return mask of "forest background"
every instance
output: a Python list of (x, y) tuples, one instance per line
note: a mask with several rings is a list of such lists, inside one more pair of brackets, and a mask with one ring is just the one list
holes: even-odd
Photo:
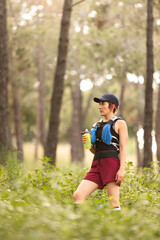
[[(65, 75), (63, 99), (60, 116), (60, 123), (58, 136), (59, 141), (57, 163), (58, 165), (58, 159), (63, 159), (63, 165), (71, 160), (81, 162), (84, 157), (83, 147), (81, 141), (80, 132), (86, 128), (91, 129), (92, 124), (99, 119), (98, 106), (91, 100), (95, 96), (100, 96), (108, 92), (114, 93), (120, 99), (120, 108), (118, 114), (126, 120), (129, 129), (128, 160), (138, 164), (138, 166), (142, 166), (143, 158), (143, 131), (145, 96), (146, 62), (146, 29), (147, 7), (145, 1), (111, 1), (80, 1), (80, 3), (72, 7), (72, 14), (70, 26), (68, 55)], [(8, 85), (9, 93), (9, 120), (14, 147), (18, 149), (19, 157), (22, 160), (34, 162), (38, 157), (43, 157), (49, 122), (53, 77), (55, 70), (57, 61), (58, 47), (63, 5), (63, 1), (59, 0), (49, 1), (14, 1), (9, 0), (8, 5), (9, 71), (9, 81)], [(156, 157), (156, 143), (155, 139), (156, 119), (156, 114), (158, 107), (158, 91), (160, 79), (158, 53), (160, 42), (159, 43), (160, 29), (159, 2), (155, 0), (154, 15), (154, 30), (153, 41), (154, 45), (153, 114), (153, 129), (152, 134), (153, 138), (152, 151)], [(85, 153), (87, 155), (85, 159), (90, 162), (92, 155)]]

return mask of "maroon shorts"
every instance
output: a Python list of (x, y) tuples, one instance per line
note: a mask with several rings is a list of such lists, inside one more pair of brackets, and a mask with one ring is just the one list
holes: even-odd
[(120, 160), (116, 158), (102, 158), (104, 159), (100, 159), (99, 163), (98, 160), (94, 160), (92, 163), (90, 171), (87, 174), (84, 178), (84, 180), (88, 180), (96, 183), (97, 184), (99, 189), (103, 189), (105, 185), (109, 182), (114, 182), (116, 177), (116, 173), (118, 172), (120, 165)]

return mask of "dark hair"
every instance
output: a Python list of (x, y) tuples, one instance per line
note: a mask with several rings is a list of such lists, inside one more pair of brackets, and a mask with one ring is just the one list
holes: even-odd
[[(110, 101), (109, 103), (109, 108), (113, 105)], [(114, 108), (113, 111), (114, 114), (116, 112), (116, 108)]]

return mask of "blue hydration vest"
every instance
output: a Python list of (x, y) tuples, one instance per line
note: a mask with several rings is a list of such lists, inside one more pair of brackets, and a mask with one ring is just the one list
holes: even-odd
[[(121, 119), (121, 117), (116, 117), (116, 116), (114, 117), (108, 121), (106, 125), (103, 127), (102, 132), (101, 138), (104, 143), (108, 145), (110, 145), (112, 141), (112, 135), (110, 129), (111, 131), (111, 125), (112, 127), (113, 123), (119, 119)], [(93, 144), (97, 141), (96, 134), (96, 133), (98, 126), (102, 120), (98, 122), (97, 122), (93, 128), (92, 128), (90, 132), (91, 138), (91, 143)]]

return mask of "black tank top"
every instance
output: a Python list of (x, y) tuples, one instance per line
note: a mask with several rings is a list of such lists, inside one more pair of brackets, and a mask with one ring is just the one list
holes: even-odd
[(101, 121), (103, 122), (99, 122), (97, 126), (96, 137), (97, 140), (96, 141), (94, 145), (95, 149), (95, 153), (94, 160), (98, 160), (102, 158), (113, 157), (118, 158), (119, 152), (119, 134), (116, 133), (114, 129), (114, 127), (115, 121), (111, 126), (111, 130), (112, 140), (110, 145), (105, 144), (102, 140), (101, 135), (102, 135), (102, 131), (103, 127), (109, 122), (105, 122)]

